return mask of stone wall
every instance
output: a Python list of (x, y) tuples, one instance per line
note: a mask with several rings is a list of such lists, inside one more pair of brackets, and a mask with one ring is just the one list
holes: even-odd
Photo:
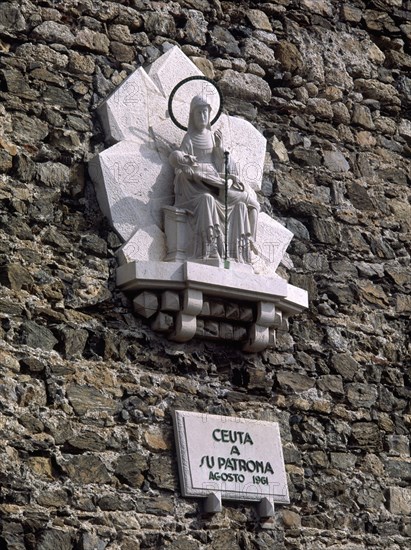
[[(0, 3), (0, 200), (0, 264), (1, 548), (10, 550), (199, 549), (353, 550), (408, 549), (411, 535), (410, 382), (410, 249), (411, 55), (411, 1), (274, 0), (270, 2), (186, 0), (175, 2), (74, 0), (15, 0)], [(291, 321), (290, 332), (279, 335), (277, 350), (252, 355), (211, 343), (172, 344), (153, 333), (133, 315), (129, 298), (115, 289), (115, 250), (121, 243), (101, 214), (84, 164), (105, 146), (94, 108), (137, 66), (151, 62), (176, 42), (206, 74), (218, 80), (225, 93), (227, 110), (251, 120), (270, 141), (261, 207), (292, 230), (290, 282), (310, 290), (310, 310)], [(180, 498), (170, 412), (172, 408), (280, 421), (292, 504), (278, 508), (273, 524), (261, 527), (251, 505), (226, 502), (220, 515), (203, 517), (198, 501)]]

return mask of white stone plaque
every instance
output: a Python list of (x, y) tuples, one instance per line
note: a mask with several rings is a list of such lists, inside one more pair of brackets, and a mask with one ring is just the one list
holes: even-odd
[(212, 493), (221, 494), (222, 499), (245, 501), (260, 501), (265, 498), (272, 502), (289, 503), (289, 497), (279, 427), (279, 423), (181, 411), (174, 411), (174, 420), (179, 470), (183, 497), (206, 497)]

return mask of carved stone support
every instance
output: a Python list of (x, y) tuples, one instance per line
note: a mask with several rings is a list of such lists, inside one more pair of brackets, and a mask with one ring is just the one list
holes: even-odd
[(217, 513), (222, 511), (222, 504), (221, 493), (219, 492), (215, 492), (211, 493), (205, 498), (204, 503), (204, 512), (208, 514), (213, 513)]
[(258, 302), (257, 309), (257, 314), (256, 323), (259, 325), (269, 327), (273, 325), (275, 321), (275, 307), (274, 303), (268, 302)]
[(284, 332), (288, 332), (289, 328), (289, 316), (283, 314), (282, 317), (281, 323), (278, 329)]
[(236, 341), (240, 342), (245, 340), (247, 336), (247, 332), (246, 328), (241, 326), (236, 326), (238, 327), (234, 327), (233, 336), (233, 340)]
[(173, 328), (174, 324), (173, 317), (168, 314), (163, 312), (159, 312), (156, 316), (154, 320), (150, 325), (152, 330), (159, 332), (165, 332), (169, 331)]
[(184, 342), (189, 340), (195, 336), (197, 328), (197, 319), (195, 315), (189, 315), (179, 312), (176, 317), (175, 324), (175, 331), (170, 338), (171, 340), (179, 342)]
[(298, 313), (307, 307), (307, 294), (279, 278), (268, 279), (249, 272), (245, 278), (244, 272), (233, 269), (216, 268), (206, 265), (193, 262), (138, 262), (120, 267), (117, 274), (119, 286), (128, 292), (138, 293), (133, 302), (136, 312), (151, 321), (151, 329), (166, 333), (171, 340), (182, 342), (189, 341), (193, 336), (215, 341), (239, 343), (243, 346), (243, 351), (253, 353), (261, 351), (269, 347), (275, 347), (277, 331), (284, 331), (288, 329), (288, 318), (291, 314)]
[(275, 312), (274, 321), (273, 326), (276, 328), (280, 328), (281, 326), (283, 314), (282, 311), (278, 310), (278, 307)]
[(274, 516), (275, 510), (274, 502), (273, 502), (266, 497), (264, 497), (257, 505), (257, 512), (260, 518), (266, 518)]
[(187, 289), (184, 293), (183, 302), (183, 312), (188, 315), (192, 315), (197, 316), (202, 311), (203, 305), (203, 293), (200, 291), (191, 289)]
[(234, 338), (234, 329), (232, 324), (223, 322), (221, 323), (220, 324), (220, 328), (219, 335), (220, 339), (225, 340), (233, 340)]
[(161, 311), (168, 312), (176, 312), (180, 310), (180, 297), (178, 292), (172, 291), (164, 291), (161, 296)]
[(244, 345), (243, 350), (249, 352), (258, 352), (264, 350), (268, 346), (269, 342), (269, 328), (264, 326), (259, 325), (254, 323), (249, 331), (247, 343)]
[(182, 342), (187, 341), (194, 337), (197, 331), (197, 316), (201, 311), (203, 307), (203, 295), (201, 291), (190, 289), (184, 290), (183, 299), (183, 306), (181, 311), (176, 315), (175, 331), (170, 338), (175, 341)]
[(158, 309), (158, 299), (156, 295), (152, 292), (144, 291), (134, 298), (133, 303), (133, 307), (135, 312), (144, 317), (148, 319), (155, 314)]

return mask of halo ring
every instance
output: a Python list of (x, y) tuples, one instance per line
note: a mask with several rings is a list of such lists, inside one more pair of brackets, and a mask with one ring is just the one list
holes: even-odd
[(174, 115), (172, 108), (172, 103), (175, 95), (178, 90), (185, 84), (191, 81), (198, 80), (203, 80), (208, 82), (212, 84), (218, 92), (220, 105), (217, 113), (210, 123), (211, 126), (216, 123), (222, 113), (223, 107), (223, 96), (221, 91), (215, 81), (207, 77), (203, 76), (191, 76), (179, 82), (173, 89), (169, 97), (168, 104), (168, 111), (171, 119), (175, 125), (179, 128), (184, 131), (188, 131), (188, 128), (179, 122)]

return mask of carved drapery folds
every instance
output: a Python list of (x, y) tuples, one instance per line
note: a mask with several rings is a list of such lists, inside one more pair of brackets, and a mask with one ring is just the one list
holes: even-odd
[[(148, 319), (153, 329), (176, 341), (184, 342), (196, 337), (242, 343), (244, 351), (255, 352), (274, 345), (276, 330), (286, 330), (288, 316), (307, 308), (307, 293), (289, 284), (275, 273), (292, 238), (292, 233), (259, 209), (256, 193), (261, 186), (266, 146), (266, 139), (248, 121), (223, 114), (211, 130), (207, 119), (209, 134), (200, 130), (189, 135), (175, 126), (168, 115), (167, 102), (174, 87), (185, 78), (202, 74), (178, 47), (173, 47), (146, 69), (138, 68), (98, 107), (107, 140), (112, 145), (89, 162), (89, 170), (95, 185), (100, 207), (124, 242), (118, 253), (117, 285), (132, 296), (136, 313)], [(199, 80), (175, 98), (175, 108), (181, 117), (195, 116), (192, 101), (195, 96), (206, 96), (202, 106), (211, 114), (217, 108), (211, 87), (199, 89)], [(224, 202), (219, 180), (223, 180), (222, 165), (215, 159), (224, 149), (229, 150), (236, 169), (230, 168), (232, 188), (228, 203), (228, 262), (224, 263)], [(214, 221), (199, 222), (204, 213)], [(198, 192), (202, 185), (208, 192)]]

